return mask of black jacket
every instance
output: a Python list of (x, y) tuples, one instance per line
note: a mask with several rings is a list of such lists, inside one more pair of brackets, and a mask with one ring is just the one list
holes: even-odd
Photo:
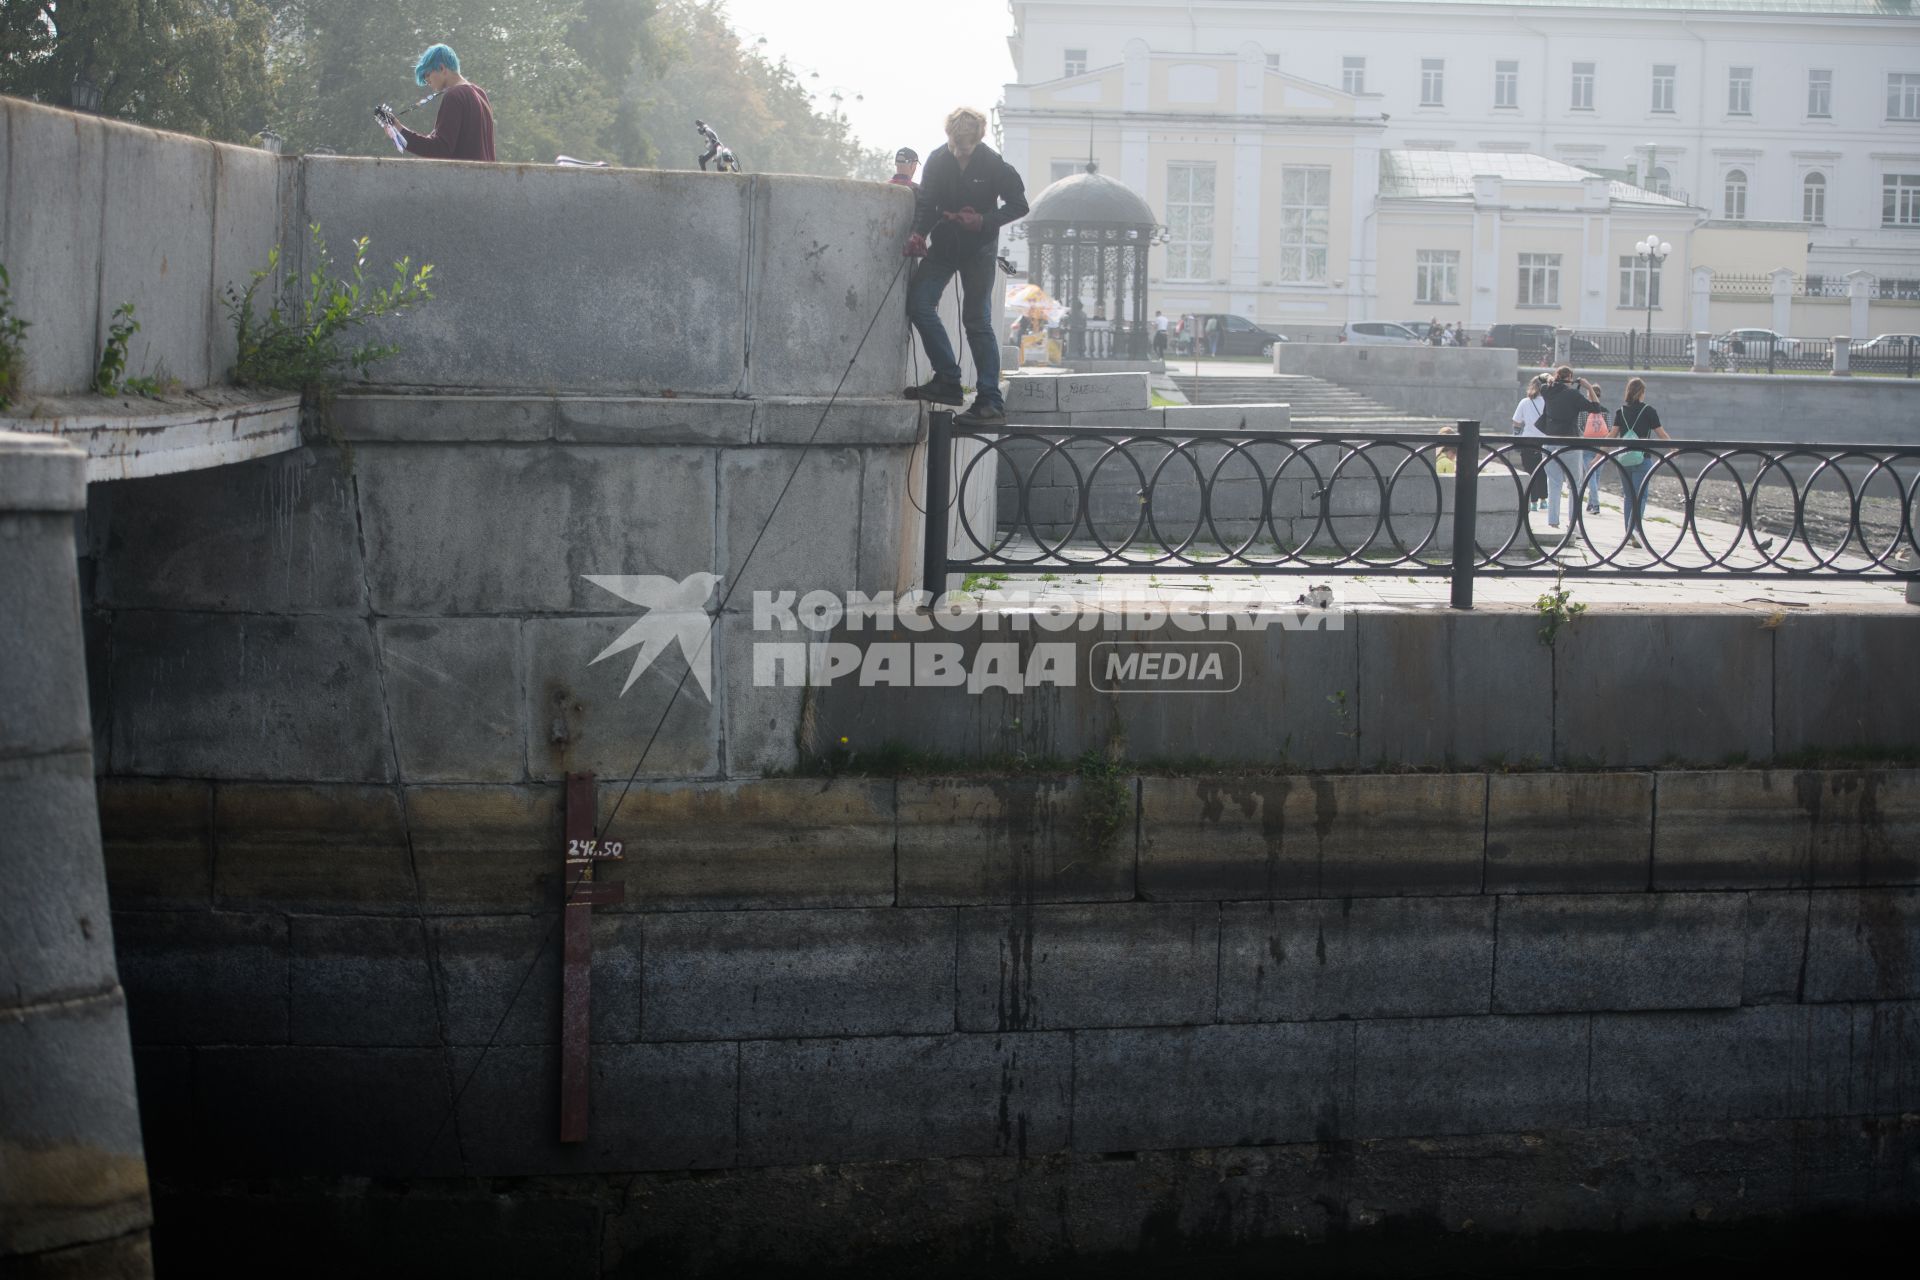
[(1544, 406), (1539, 426), (1544, 435), (1567, 437), (1581, 435), (1580, 425), (1585, 415), (1591, 413), (1607, 413), (1603, 406), (1585, 398), (1574, 384), (1554, 383), (1546, 387), (1543, 392)]
[[(995, 151), (982, 143), (976, 147), (963, 171), (945, 143), (933, 150), (926, 163), (917, 203), (914, 231), (930, 235), (931, 252), (948, 262), (963, 259), (984, 248), (997, 250), (999, 228), (1025, 216), (1029, 208), (1020, 174)], [(958, 212), (970, 206), (983, 216), (983, 230), (971, 233), (941, 216), (946, 211)]]

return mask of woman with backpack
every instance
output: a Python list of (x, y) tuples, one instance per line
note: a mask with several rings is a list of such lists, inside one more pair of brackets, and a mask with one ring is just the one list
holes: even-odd
[[(1524, 438), (1540, 438), (1543, 434), (1538, 425), (1545, 406), (1540, 393), (1546, 380), (1544, 375), (1536, 375), (1530, 381), (1525, 396), (1515, 408), (1512, 421), (1514, 435)], [(1521, 446), (1516, 450), (1520, 464), (1527, 472), (1527, 504), (1529, 512), (1543, 509), (1546, 495), (1545, 475), (1540, 466), (1540, 450), (1536, 447)]]
[[(1624, 512), (1629, 544), (1638, 548), (1644, 535), (1642, 525), (1646, 489), (1654, 458), (1643, 450), (1627, 450), (1615, 454), (1614, 459), (1625, 472)], [(1658, 412), (1644, 401), (1646, 386), (1643, 379), (1635, 377), (1627, 384), (1624, 403), (1614, 416), (1614, 436), (1624, 439), (1671, 439), (1661, 424)]]

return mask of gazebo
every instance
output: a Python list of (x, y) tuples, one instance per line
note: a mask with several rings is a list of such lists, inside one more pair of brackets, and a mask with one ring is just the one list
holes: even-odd
[[(1029, 214), (1021, 223), (1029, 248), (1029, 279), (1071, 308), (1078, 301), (1081, 310), (1067, 320), (1067, 355), (1069, 360), (1144, 360), (1150, 358), (1152, 334), (1147, 308), (1148, 251), (1163, 232), (1149, 204), (1126, 186), (1098, 172), (1091, 160), (1084, 171), (1055, 181), (1032, 200)], [(1109, 325), (1088, 327), (1088, 305), (1106, 316)]]

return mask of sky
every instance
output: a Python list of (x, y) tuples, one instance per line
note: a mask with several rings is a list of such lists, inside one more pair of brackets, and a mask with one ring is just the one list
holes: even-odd
[[(832, 107), (827, 95), (837, 87), (843, 94), (842, 108), (863, 144), (889, 152), (908, 144), (924, 157), (943, 140), (942, 123), (948, 110), (970, 104), (990, 113), (1015, 73), (1006, 41), (1013, 24), (1006, 0), (946, 0), (936, 5), (881, 0), (727, 0), (728, 11), (745, 44), (777, 59), (784, 56), (806, 85), (818, 91), (822, 110)], [(727, 135), (723, 117), (712, 116), (722, 137)]]

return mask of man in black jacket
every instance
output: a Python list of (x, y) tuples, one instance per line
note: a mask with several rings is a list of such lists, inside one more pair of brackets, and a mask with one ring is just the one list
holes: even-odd
[(1017, 171), (982, 142), (986, 124), (984, 113), (963, 106), (950, 113), (946, 122), (947, 144), (934, 150), (927, 160), (907, 255), (921, 260), (912, 273), (907, 296), (908, 317), (919, 335), (934, 372), (928, 383), (907, 389), (906, 397), (941, 404), (960, 404), (964, 400), (957, 357), (938, 315), (938, 305), (950, 280), (957, 274), (961, 279), (963, 325), (974, 359), (977, 385), (974, 405), (955, 421), (969, 427), (1001, 426), (1006, 420), (999, 380), (999, 342), (991, 320), (999, 228), (1028, 213), (1023, 181)]

